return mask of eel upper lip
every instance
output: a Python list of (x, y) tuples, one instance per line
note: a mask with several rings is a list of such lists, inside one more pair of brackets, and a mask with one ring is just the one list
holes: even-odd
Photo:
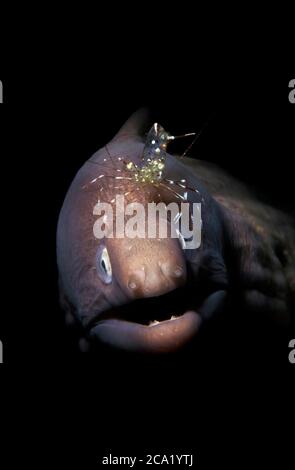
[(192, 298), (186, 289), (177, 289), (173, 292), (154, 298), (137, 300), (117, 308), (111, 309), (97, 315), (89, 322), (90, 335), (96, 337), (109, 344), (126, 350), (146, 352), (169, 352), (187, 343), (197, 332), (204, 319), (208, 319), (218, 310), (222, 308), (226, 297), (226, 290), (214, 291), (204, 298), (192, 303)]

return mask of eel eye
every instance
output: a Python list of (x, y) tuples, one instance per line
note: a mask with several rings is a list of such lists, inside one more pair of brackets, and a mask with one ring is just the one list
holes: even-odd
[(96, 267), (98, 275), (104, 283), (109, 284), (112, 282), (112, 270), (111, 263), (107, 249), (104, 245), (98, 249), (96, 257)]

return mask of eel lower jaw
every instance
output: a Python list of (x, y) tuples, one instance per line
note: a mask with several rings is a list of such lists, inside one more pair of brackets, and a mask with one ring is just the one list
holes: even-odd
[(171, 318), (160, 321), (153, 321), (146, 325), (123, 319), (113, 318), (105, 318), (100, 320), (90, 331), (91, 336), (96, 338), (108, 345), (114, 347), (127, 351), (141, 353), (153, 354), (174, 352), (189, 343), (197, 334), (203, 322), (222, 309), (226, 296), (226, 291), (220, 290), (210, 294), (196, 310), (187, 310), (178, 316), (171, 315)]

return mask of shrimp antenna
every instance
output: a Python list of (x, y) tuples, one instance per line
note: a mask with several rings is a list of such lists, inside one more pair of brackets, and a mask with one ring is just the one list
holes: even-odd
[(209, 123), (212, 117), (212, 115), (211, 115), (204, 124), (198, 133), (188, 134), (189, 135), (195, 135), (195, 137), (193, 140), (182, 155), (181, 156), (180, 158), (183, 158), (188, 152), (190, 150), (197, 140), (201, 135)]
[(190, 133), (188, 133), (181, 135), (177, 136), (173, 136), (171, 135), (167, 136), (167, 140), (170, 141), (168, 140), (173, 140), (187, 137), (196, 135), (196, 133), (194, 132)]

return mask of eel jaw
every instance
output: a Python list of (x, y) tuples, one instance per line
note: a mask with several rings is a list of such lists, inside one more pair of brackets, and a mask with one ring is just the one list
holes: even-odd
[(91, 328), (90, 333), (91, 337), (97, 338), (107, 345), (127, 351), (151, 354), (174, 352), (189, 343), (197, 334), (203, 322), (222, 309), (226, 296), (226, 291), (220, 290), (214, 292), (207, 297), (197, 309), (191, 309), (185, 310), (177, 316), (173, 315), (168, 319), (151, 321), (146, 325), (120, 318), (107, 318), (107, 314), (100, 319), (98, 318), (96, 324)]

